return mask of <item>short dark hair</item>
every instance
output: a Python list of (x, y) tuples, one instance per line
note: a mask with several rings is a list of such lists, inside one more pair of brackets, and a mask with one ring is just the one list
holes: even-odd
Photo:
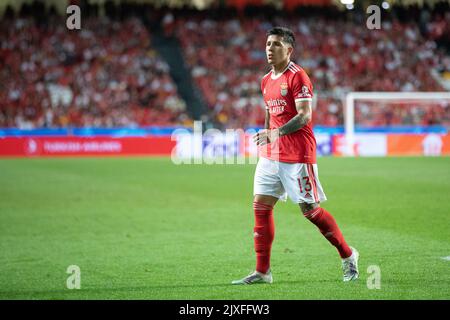
[(288, 43), (289, 44), (293, 47), (295, 46), (295, 37), (293, 32), (289, 28), (283, 27), (274, 27), (268, 31), (266, 35), (268, 36), (273, 35), (281, 36), (284, 42)]

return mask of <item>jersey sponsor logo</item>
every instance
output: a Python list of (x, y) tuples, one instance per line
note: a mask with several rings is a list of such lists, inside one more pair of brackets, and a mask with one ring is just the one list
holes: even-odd
[(284, 106), (275, 106), (270, 108), (269, 107), (269, 112), (270, 114), (281, 113), (284, 111)]
[(267, 101), (267, 106), (271, 114), (281, 113), (284, 112), (286, 105), (287, 107), (287, 102), (283, 99), (271, 99)]
[(287, 106), (287, 101), (283, 99), (271, 99), (267, 101), (267, 105), (270, 107), (279, 106)]
[(280, 86), (280, 91), (282, 96), (286, 96), (288, 91), (288, 87), (287, 83), (281, 83)]

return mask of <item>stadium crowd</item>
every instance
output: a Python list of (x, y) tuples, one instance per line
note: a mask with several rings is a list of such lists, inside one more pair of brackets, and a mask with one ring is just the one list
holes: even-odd
[[(208, 115), (221, 128), (242, 128), (261, 125), (264, 121), (263, 103), (260, 91), (260, 79), (268, 70), (264, 49), (267, 30), (274, 25), (290, 26), (295, 31), (297, 42), (293, 60), (304, 68), (312, 79), (316, 95), (313, 120), (315, 125), (334, 126), (343, 124), (342, 97), (349, 91), (444, 91), (431, 71), (450, 71), (450, 56), (437, 47), (436, 41), (449, 34), (450, 12), (426, 16), (425, 31), (420, 23), (391, 19), (384, 21), (380, 30), (370, 30), (349, 19), (330, 19), (324, 16), (302, 17), (297, 16), (265, 18), (257, 15), (238, 18), (226, 16), (210, 19), (207, 13), (179, 13), (170, 11), (160, 19), (167, 36), (175, 36), (179, 41), (193, 79), (202, 92)], [(176, 85), (170, 76), (168, 64), (152, 48), (151, 35), (140, 19), (131, 17), (120, 20), (98, 17), (84, 19), (82, 30), (74, 32), (67, 31), (63, 17), (51, 17), (45, 25), (36, 24), (32, 18), (19, 18), (0, 20), (0, 127), (17, 127), (21, 128), (78, 126), (109, 127), (163, 125), (189, 125), (192, 121), (188, 115), (186, 103), (179, 96)], [(427, 108), (407, 107), (403, 104), (389, 104), (378, 108), (373, 118), (366, 115), (377, 108), (367, 103), (356, 114), (358, 120), (367, 125), (436, 124), (450, 125), (450, 109), (448, 102)]]
[(55, 18), (44, 25), (37, 25), (32, 18), (19, 18), (12, 21), (4, 20), (0, 21), (0, 127), (17, 127), (21, 128), (77, 126), (82, 127), (111, 127), (186, 124), (189, 119), (184, 112), (186, 107), (183, 100), (177, 95), (177, 88), (169, 74), (169, 67), (151, 46), (151, 36), (138, 18), (129, 18), (123, 21), (111, 21), (105, 17), (84, 19), (82, 29), (78, 31), (69, 31), (65, 25), (65, 20)]
[[(304, 68), (311, 78), (318, 97), (313, 118), (315, 125), (335, 126), (343, 123), (342, 100), (344, 93), (351, 91), (444, 91), (437, 80), (432, 76), (430, 71), (436, 68), (444, 68), (450, 71), (450, 58), (437, 48), (433, 38), (437, 36), (434, 30), (428, 38), (423, 38), (416, 23), (385, 22), (380, 30), (369, 30), (354, 23), (340, 20), (334, 21), (318, 17), (299, 19), (276, 19), (271, 22), (259, 18), (240, 20), (236, 19), (212, 20), (203, 17), (185, 18), (176, 19), (176, 33), (183, 45), (187, 61), (191, 67), (193, 77), (202, 90), (209, 108), (217, 121), (226, 127), (254, 126), (263, 123), (263, 114), (254, 109), (260, 109), (262, 103), (259, 85), (261, 77), (269, 70), (260, 67), (265, 65), (265, 31), (273, 25), (284, 25), (293, 27), (296, 35), (297, 45), (292, 59)], [(447, 102), (447, 109), (444, 104), (439, 112), (423, 115), (423, 125), (429, 122), (450, 124), (450, 109)], [(392, 124), (414, 124), (407, 121), (412, 118), (413, 109), (391, 104), (391, 108), (402, 108), (401, 113), (412, 113), (404, 117), (386, 117), (385, 122)], [(444, 116), (434, 119), (434, 115)], [(440, 29), (446, 29), (441, 25)]]

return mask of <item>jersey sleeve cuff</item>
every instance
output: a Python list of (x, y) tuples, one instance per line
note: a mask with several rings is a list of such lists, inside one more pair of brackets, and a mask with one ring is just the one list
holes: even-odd
[(312, 101), (312, 98), (299, 98), (295, 99), (295, 102), (306, 101)]

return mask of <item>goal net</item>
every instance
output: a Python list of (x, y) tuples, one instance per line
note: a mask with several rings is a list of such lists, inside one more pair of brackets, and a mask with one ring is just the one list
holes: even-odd
[[(359, 155), (358, 146), (363, 142), (367, 145), (379, 143), (387, 143), (380, 139), (386, 136), (375, 134), (380, 133), (387, 135), (404, 134), (445, 133), (450, 126), (450, 92), (351, 92), (346, 95), (344, 103), (345, 108), (344, 121), (344, 140), (341, 144), (341, 154), (347, 156)], [(361, 141), (362, 137), (367, 141)]]

